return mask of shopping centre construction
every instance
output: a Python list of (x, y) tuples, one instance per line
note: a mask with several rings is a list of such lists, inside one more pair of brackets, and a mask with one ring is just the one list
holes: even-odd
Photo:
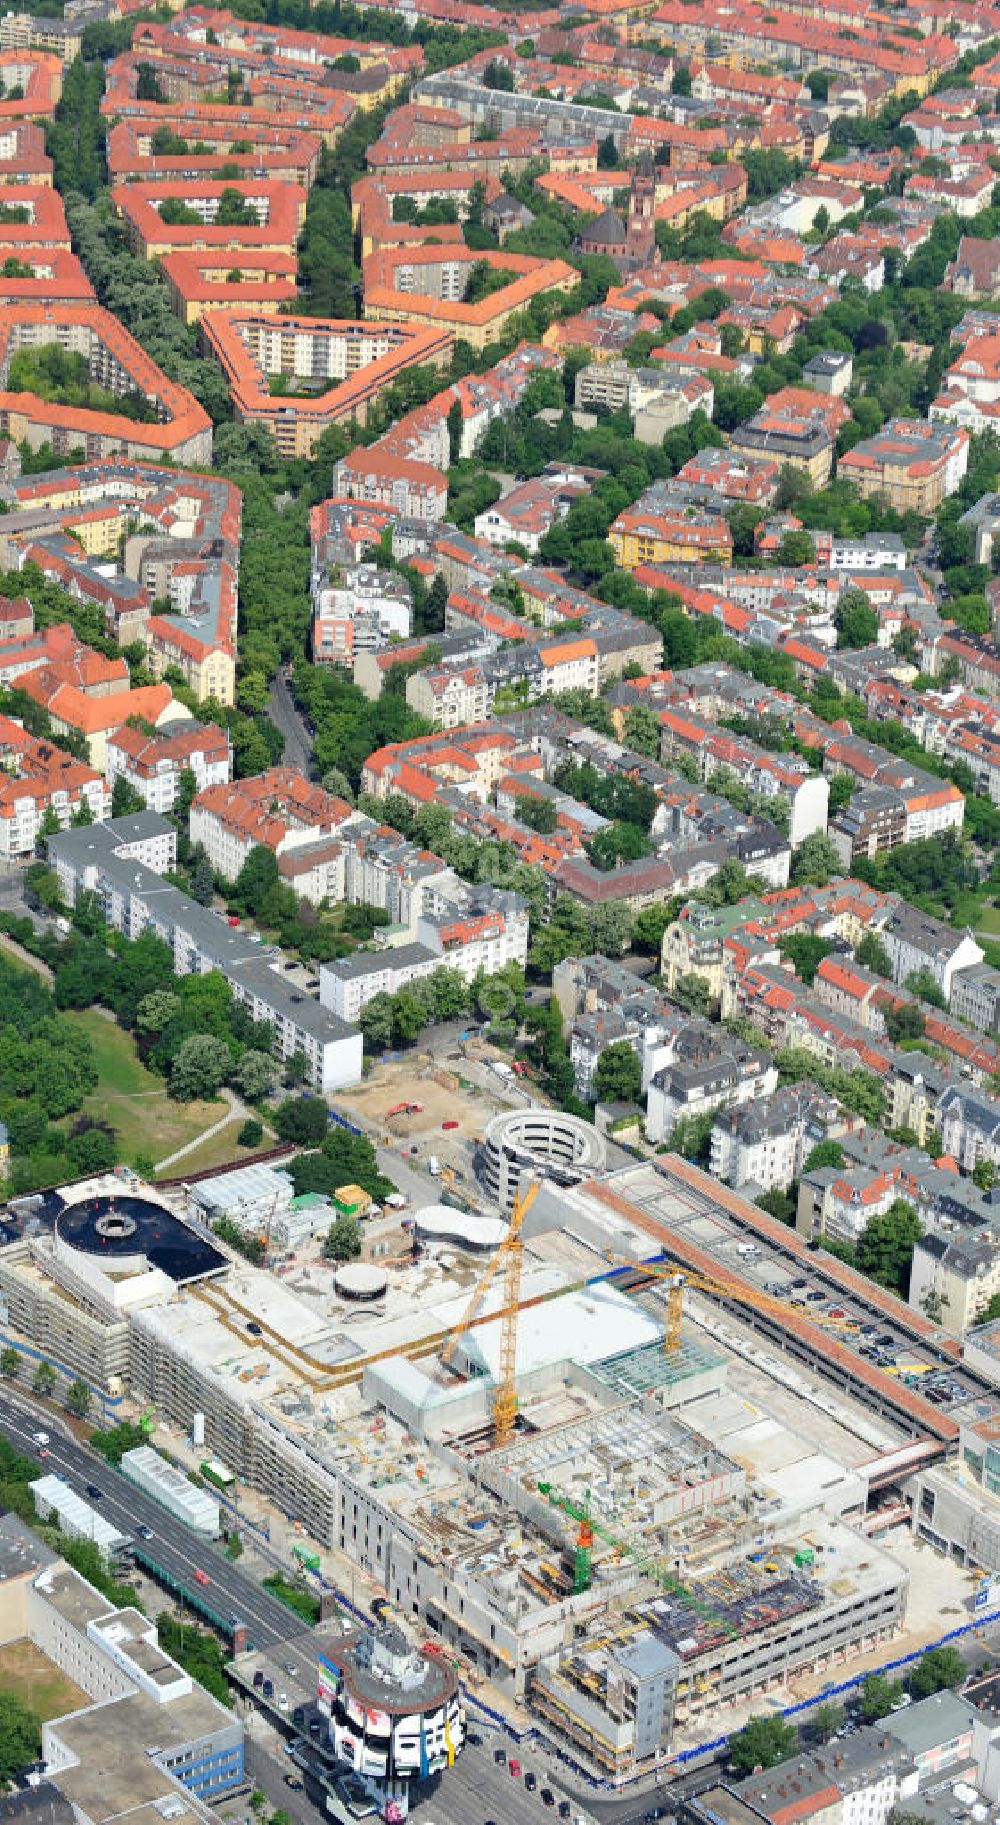
[[(0, 1254), (3, 1329), (125, 1402), (148, 1404), (182, 1436), (193, 1431), (248, 1489), (292, 1517), (334, 1586), (355, 1570), (419, 1639), (440, 1643), (472, 1696), (535, 1721), (595, 1777), (620, 1783), (717, 1733), (718, 1720), (808, 1695), (940, 1636), (942, 1606), (964, 1621), (975, 1578), (1000, 1568), (1000, 1509), (968, 1470), (966, 1443), (1000, 1418), (1000, 1382), (962, 1362), (956, 1344), (924, 1317), (675, 1155), (547, 1177), (542, 1159), (529, 1162), (509, 1222), (434, 1206), (433, 1220), (387, 1212), (361, 1274), (340, 1274), (316, 1242), (286, 1230), (259, 1268), (208, 1238), (195, 1186), (163, 1190), (107, 1177), (31, 1202)], [(928, 1609), (916, 1567), (936, 1553), (937, 1602)], [(892, 1343), (896, 1367), (877, 1366), (865, 1340)]]

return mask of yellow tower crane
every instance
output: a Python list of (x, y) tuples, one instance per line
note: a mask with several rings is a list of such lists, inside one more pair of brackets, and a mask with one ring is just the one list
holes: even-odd
[(499, 1370), (493, 1404), (493, 1418), (496, 1443), (502, 1445), (508, 1443), (513, 1434), (517, 1408), (516, 1370), (517, 1331), (523, 1254), (522, 1229), (524, 1219), (538, 1192), (539, 1182), (534, 1178), (525, 1191), (519, 1192), (511, 1212), (507, 1234), (494, 1253), (475, 1288), (460, 1322), (444, 1344), (439, 1357), (442, 1366), (448, 1367), (460, 1339), (470, 1327), (499, 1269), (503, 1267), (503, 1299), (499, 1315), (501, 1324)]
[[(501, 1324), (499, 1364), (492, 1411), (496, 1444), (506, 1445), (514, 1434), (517, 1409), (516, 1363), (523, 1248), (522, 1230), (524, 1219), (540, 1188), (535, 1178), (514, 1202), (507, 1234), (492, 1255), (471, 1296), (459, 1323), (444, 1340), (438, 1360), (441, 1370), (449, 1367), (460, 1339), (474, 1325), (484, 1321), (479, 1309), (499, 1271), (503, 1269), (503, 1296), (498, 1315)], [(702, 1292), (738, 1310), (742, 1304), (786, 1316), (792, 1312), (831, 1332), (848, 1332), (853, 1328), (850, 1322), (800, 1307), (794, 1302), (743, 1286), (689, 1271), (675, 1263), (661, 1260), (643, 1261), (608, 1254), (614, 1265), (599, 1280), (612, 1285), (616, 1272), (630, 1272), (650, 1281), (666, 1281), (664, 1349), (667, 1356), (677, 1356), (682, 1346), (684, 1291)], [(596, 1284), (592, 1278), (565, 1289), (572, 1291)]]
[(687, 1270), (674, 1263), (652, 1261), (642, 1262), (622, 1257), (614, 1257), (616, 1268), (667, 1282), (664, 1348), (667, 1355), (677, 1355), (682, 1345), (683, 1303), (685, 1291), (703, 1292), (738, 1309), (741, 1304), (786, 1316), (791, 1313), (807, 1318), (821, 1328), (834, 1332), (851, 1333), (853, 1328), (850, 1320), (836, 1319), (825, 1313), (815, 1313), (811, 1309), (755, 1288), (744, 1292), (737, 1281), (732, 1284)]

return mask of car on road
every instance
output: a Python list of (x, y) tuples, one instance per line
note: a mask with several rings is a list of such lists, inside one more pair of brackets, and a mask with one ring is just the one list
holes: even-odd
[(520, 1777), (521, 1771), (521, 1763), (515, 1758), (511, 1758), (508, 1764), (508, 1768), (510, 1775), (516, 1778)]
[(194, 1578), (201, 1586), (209, 1586), (211, 1582), (210, 1577), (202, 1570), (197, 1567), (194, 1571)]
[(537, 1785), (537, 1778), (533, 1771), (529, 1770), (525, 1775), (525, 1787), (530, 1792), (534, 1791)]
[(503, 1765), (506, 1761), (506, 1750), (502, 1747), (494, 1750), (494, 1760), (497, 1765)]
[(50, 1442), (50, 1438), (47, 1432), (40, 1430), (33, 1433), (33, 1442), (37, 1445), (41, 1446), (46, 1445)]
[(145, 1523), (140, 1522), (136, 1523), (135, 1532), (142, 1538), (148, 1540), (153, 1538), (153, 1530)]
[(442, 1121), (442, 1131), (449, 1131), (458, 1129), (459, 1125), (458, 1120), (452, 1119)]
[(563, 1800), (559, 1802), (558, 1811), (559, 1818), (565, 1819), (569, 1819), (571, 1815), (571, 1806), (569, 1800)]
[(96, 1501), (104, 1499), (104, 1492), (100, 1487), (92, 1483), (86, 1484), (86, 1494)]
[(554, 1795), (551, 1789), (545, 1787), (541, 1789), (540, 1796), (542, 1803), (547, 1807), (553, 1807), (555, 1803)]
[(260, 1690), (264, 1683), (264, 1675), (261, 1669), (256, 1669), (253, 1675), (253, 1689)]
[(293, 1791), (303, 1791), (304, 1784), (301, 1779), (288, 1773), (284, 1778), (284, 1784)]

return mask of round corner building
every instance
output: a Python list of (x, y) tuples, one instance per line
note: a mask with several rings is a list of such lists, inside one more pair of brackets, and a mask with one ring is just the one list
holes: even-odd
[(602, 1171), (606, 1165), (605, 1141), (587, 1121), (558, 1110), (538, 1107), (504, 1112), (489, 1122), (480, 1154), (479, 1175), (486, 1191), (504, 1213), (509, 1214), (526, 1175), (536, 1174), (550, 1179), (557, 1184), (574, 1185)]
[(447, 1660), (432, 1653), (413, 1649), (397, 1625), (389, 1621), (326, 1641), (319, 1655), (317, 1704), (320, 1712), (329, 1719), (329, 1744), (339, 1763), (351, 1769), (385, 1821), (408, 1818), (410, 1785), (448, 1770), (464, 1746), (466, 1735), (465, 1709), (456, 1672)]

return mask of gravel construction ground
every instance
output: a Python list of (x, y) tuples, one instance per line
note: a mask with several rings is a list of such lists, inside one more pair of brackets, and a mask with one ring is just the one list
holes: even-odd
[[(433, 1064), (426, 1055), (417, 1055), (392, 1063), (378, 1065), (359, 1087), (337, 1093), (336, 1102), (348, 1114), (355, 1113), (359, 1121), (385, 1143), (427, 1142), (431, 1136), (452, 1133), (466, 1141), (479, 1139), (492, 1115), (507, 1104), (467, 1081), (463, 1084), (461, 1071), (449, 1071)], [(421, 1112), (387, 1118), (390, 1109), (404, 1100), (421, 1103)], [(459, 1123), (456, 1130), (442, 1131), (445, 1120)]]

